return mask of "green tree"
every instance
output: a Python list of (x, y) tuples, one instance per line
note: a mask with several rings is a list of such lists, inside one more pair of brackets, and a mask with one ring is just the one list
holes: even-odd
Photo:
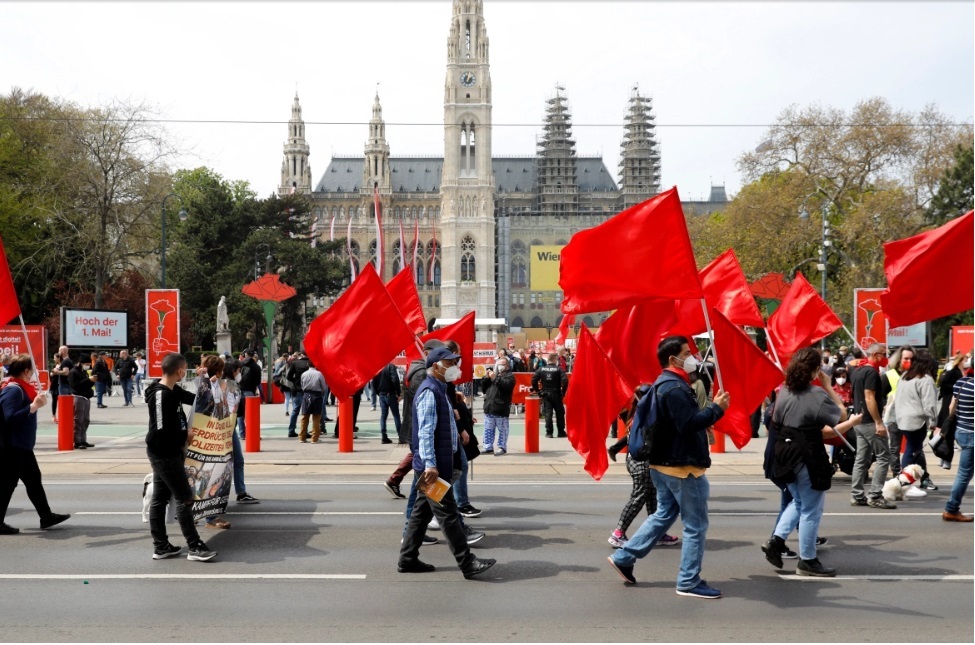
[(937, 226), (960, 214), (965, 213), (975, 208), (975, 185), (973, 185), (973, 175), (975, 175), (975, 148), (970, 141), (967, 145), (958, 144), (955, 149), (954, 164), (944, 173), (939, 182), (937, 191), (927, 209), (927, 222)]

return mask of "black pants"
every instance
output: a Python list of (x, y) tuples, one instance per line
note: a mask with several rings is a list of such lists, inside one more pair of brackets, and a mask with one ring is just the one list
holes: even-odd
[[(470, 551), (452, 487), (445, 494), (439, 505), (429, 500), (417, 485), (416, 490), (416, 499), (401, 547), (399, 559), (401, 563), (409, 562), (418, 558), (420, 548), (428, 525), (432, 517), (436, 517), (454, 558), (462, 570), (475, 558)], [(416, 471), (414, 476), (420, 476)]]
[(545, 428), (547, 436), (553, 434), (553, 410), (555, 413), (557, 429), (559, 434), (565, 433), (565, 412), (561, 393), (551, 393), (542, 391), (541, 395), (543, 406), (543, 411), (545, 418)]
[(50, 515), (51, 511), (42, 483), (41, 473), (33, 451), (19, 449), (8, 446), (0, 451), (0, 522), (4, 518), (14, 491), (19, 481), (23, 482), (29, 499), (42, 519)]
[(153, 493), (149, 508), (149, 521), (154, 547), (157, 551), (169, 544), (165, 523), (165, 508), (171, 497), (175, 497), (175, 515), (189, 547), (199, 544), (201, 540), (194, 524), (190, 507), (193, 496), (186, 474), (183, 457), (159, 458), (150, 455), (149, 459), (153, 474)]

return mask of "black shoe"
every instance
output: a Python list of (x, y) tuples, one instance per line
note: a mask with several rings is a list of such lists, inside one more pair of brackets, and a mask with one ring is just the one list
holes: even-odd
[(323, 424), (324, 423), (326, 423), (334, 421), (333, 419), (326, 417), (322, 419)]
[(761, 546), (762, 550), (765, 554), (766, 560), (776, 568), (779, 569), (783, 568), (783, 562), (782, 555), (787, 550), (784, 541), (779, 537), (774, 535)]
[(474, 518), (478, 517), (482, 514), (481, 510), (476, 508), (469, 504), (458, 509), (461, 515), (468, 518)]
[(557, 435), (558, 438), (567, 438), (567, 433), (565, 432), (559, 432)]
[(257, 504), (261, 501), (245, 492), (244, 493), (238, 494), (236, 500), (237, 504)]
[(182, 547), (177, 546), (170, 544), (160, 549), (155, 550), (153, 554), (153, 559), (156, 560), (166, 559), (178, 555), (182, 552)]
[(822, 537), (822, 536), (816, 538), (816, 542), (815, 542), (817, 547), (825, 545), (829, 542), (827, 537)]
[(94, 448), (95, 446), (96, 445), (86, 442), (83, 444), (85, 448)]
[(288, 438), (295, 438), (299, 436), (298, 433), (289, 432), (287, 435)]
[(19, 528), (12, 527), (4, 523), (0, 523), (0, 535), (15, 535), (21, 533)]
[(435, 566), (431, 564), (425, 563), (417, 559), (413, 560), (405, 561), (400, 561), (397, 566), (397, 571), (400, 573), (425, 573), (435, 571)]
[(545, 435), (546, 438), (553, 438), (553, 433), (551, 432), (546, 432)]
[(483, 573), (492, 567), (496, 563), (496, 559), (485, 559), (473, 558), (462, 570), (465, 579), (471, 579)]
[(401, 499), (405, 499), (406, 496), (401, 493), (399, 485), (388, 482), (384, 482), (384, 486), (389, 493), (395, 498)]
[(109, 406), (103, 405), (97, 405), (97, 408), (102, 409), (104, 409), (108, 407)]
[(624, 580), (625, 584), (635, 585), (637, 581), (633, 573), (633, 566), (626, 566), (617, 564), (611, 556), (607, 558), (612, 567), (613, 567)]
[(52, 513), (40, 519), (40, 529), (48, 529), (61, 523), (70, 518), (70, 514), (60, 514)]
[(387, 437), (383, 437), (381, 440), (381, 443), (384, 444), (392, 444), (392, 440)]
[(614, 445), (609, 447), (608, 450), (609, 458), (614, 462), (618, 461), (616, 458), (620, 448), (618, 448)]
[(74, 449), (82, 450), (87, 448), (87, 445), (83, 443), (75, 443), (74, 445)]
[(825, 567), (817, 558), (810, 560), (800, 560), (797, 566), (797, 575), (803, 576), (824, 577), (835, 577), (837, 570), (834, 568)]

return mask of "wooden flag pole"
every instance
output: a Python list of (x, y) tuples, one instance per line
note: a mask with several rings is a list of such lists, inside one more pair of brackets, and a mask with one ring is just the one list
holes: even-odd
[(714, 338), (710, 318), (705, 299), (701, 298), (701, 303), (707, 327), (709, 338), (713, 349), (713, 353), (717, 378), (720, 390), (726, 392), (720, 367), (716, 349), (714, 345)]

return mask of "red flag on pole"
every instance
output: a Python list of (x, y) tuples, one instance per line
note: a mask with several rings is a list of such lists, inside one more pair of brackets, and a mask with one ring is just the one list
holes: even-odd
[(431, 339), (437, 339), (442, 341), (453, 340), (460, 346), (462, 359), (461, 364), (462, 375), (458, 383), (465, 383), (473, 380), (473, 347), (475, 340), (475, 312), (471, 311), (456, 322), (425, 335), (420, 338), (421, 343), (410, 345), (406, 350), (407, 362), (419, 360), (421, 356), (418, 345), (422, 346), (422, 342)]
[(656, 356), (657, 348), (662, 337), (666, 336), (669, 329), (677, 323), (677, 318), (674, 301), (657, 299), (617, 310), (598, 329), (595, 338), (626, 383), (631, 394), (641, 383), (653, 383), (662, 371)]
[(350, 397), (394, 358), (415, 338), (371, 264), (367, 263), (358, 278), (333, 304), (312, 322), (303, 342), (305, 350), (317, 368), (321, 370), (330, 388), (340, 400)]
[(374, 208), (377, 248), (376, 265), (377, 273), (380, 277), (383, 275), (384, 247), (383, 233), (381, 217), (381, 205), (378, 190), (378, 184), (374, 183)]
[(0, 237), (0, 324), (5, 325), (15, 318), (21, 315), (21, 311), (16, 291), (10, 270), (2, 240)]
[(563, 315), (559, 325), (559, 332), (557, 335), (555, 340), (556, 344), (564, 346), (568, 336), (568, 330), (573, 323), (575, 318), (574, 314), (567, 314)]
[(411, 267), (407, 265), (387, 283), (386, 288), (407, 324), (415, 334), (422, 334), (427, 328), (422, 306)]
[(625, 210), (599, 226), (576, 233), (562, 250), (560, 262), (560, 285), (565, 295), (561, 308), (563, 313), (579, 313), (610, 310), (652, 298), (701, 298), (703, 294), (680, 200), (675, 187), (642, 203)]
[(843, 326), (842, 322), (801, 273), (798, 273), (778, 308), (768, 319), (767, 329), (769, 338), (782, 365), (787, 365), (790, 358), (798, 349), (809, 346), (832, 333)]
[(784, 380), (783, 372), (764, 354), (745, 332), (735, 325), (717, 309), (713, 308), (711, 314), (713, 328), (715, 349), (720, 350), (727, 391), (730, 397), (730, 406), (723, 417), (715, 424), (715, 430), (729, 436), (739, 450), (751, 440), (750, 415), (761, 405), (763, 400)]
[[(764, 327), (765, 323), (756, 303), (749, 284), (741, 268), (733, 249), (728, 249), (699, 272), (700, 280), (707, 306), (718, 309), (734, 324), (755, 327)], [(672, 333), (690, 337), (704, 332), (708, 329), (699, 299), (683, 299), (678, 302), (679, 323), (672, 329)]]
[(888, 287), (881, 295), (883, 311), (891, 327), (900, 327), (922, 322), (972, 309), (975, 305), (975, 257), (972, 250), (975, 234), (973, 210), (935, 229), (907, 238), (884, 244), (884, 266)]
[(608, 466), (606, 441), (611, 423), (630, 399), (631, 391), (586, 326), (582, 325), (573, 370), (565, 400), (566, 429), (570, 443), (585, 461), (584, 469), (596, 480), (601, 479)]

